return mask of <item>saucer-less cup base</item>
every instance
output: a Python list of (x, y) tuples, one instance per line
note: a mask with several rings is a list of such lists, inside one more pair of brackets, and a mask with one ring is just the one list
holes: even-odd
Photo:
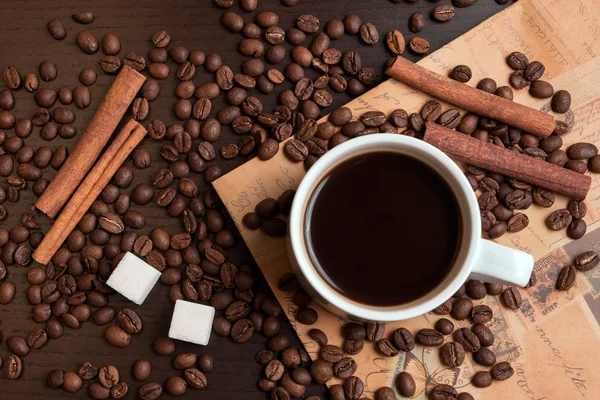
[[(296, 274), (306, 290), (329, 311), (341, 316), (360, 320), (393, 321), (408, 319), (430, 311), (451, 297), (468, 278), (510, 285), (525, 286), (529, 280), (534, 262), (532, 255), (503, 246), (481, 238), (480, 212), (476, 196), (465, 176), (456, 163), (436, 148), (420, 140), (405, 136), (389, 134), (372, 134), (348, 141), (325, 154), (305, 175), (296, 193), (290, 216), (287, 241), (289, 258)], [(389, 307), (377, 307), (357, 302), (341, 294), (332, 288), (317, 271), (308, 253), (305, 234), (306, 230), (306, 210), (316, 187), (335, 167), (354, 157), (370, 152), (394, 152), (407, 155), (423, 162), (435, 170), (454, 192), (459, 205), (461, 220), (461, 244), (451, 270), (443, 281), (432, 291), (418, 299), (408, 303)], [(436, 240), (435, 227), (432, 227), (431, 240)]]

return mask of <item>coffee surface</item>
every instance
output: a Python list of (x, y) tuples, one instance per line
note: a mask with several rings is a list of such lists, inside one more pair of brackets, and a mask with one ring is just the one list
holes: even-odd
[(310, 254), (320, 273), (331, 286), (347, 297), (365, 304), (377, 306), (389, 306), (403, 304), (422, 297), (441, 283), (451, 268), (460, 240), (460, 214), (454, 194), (444, 181), (430, 167), (415, 159), (392, 152), (377, 152), (350, 159), (336, 168), (320, 183), (309, 205), (307, 241)]

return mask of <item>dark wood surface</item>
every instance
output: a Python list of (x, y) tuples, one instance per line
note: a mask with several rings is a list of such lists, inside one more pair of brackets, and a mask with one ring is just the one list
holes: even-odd
[[(100, 39), (105, 33), (114, 32), (122, 42), (121, 57), (130, 52), (147, 55), (152, 46), (150, 39), (158, 29), (167, 29), (173, 39), (171, 45), (183, 45), (190, 49), (219, 53), (227, 64), (236, 72), (244, 58), (235, 51), (241, 35), (230, 33), (220, 26), (219, 19), (224, 11), (216, 7), (211, 0), (144, 1), (140, 0), (121, 1), (5, 0), (0, 4), (0, 68), (14, 64), (23, 75), (37, 70), (41, 60), (50, 59), (57, 64), (60, 76), (54, 81), (39, 86), (77, 87), (79, 71), (88, 66), (98, 71), (98, 82), (91, 87), (93, 98), (91, 108), (77, 111), (76, 125), (80, 136), (114, 78), (101, 72), (98, 62), (103, 55), (101, 51), (91, 56), (83, 54), (74, 43), (78, 30), (87, 29)], [(87, 398), (87, 384), (77, 394), (68, 394), (61, 389), (53, 390), (46, 387), (43, 379), (51, 369), (76, 370), (85, 360), (99, 366), (114, 364), (120, 369), (122, 379), (131, 384), (128, 398), (137, 398), (137, 390), (142, 384), (134, 382), (130, 372), (133, 362), (140, 357), (150, 360), (154, 369), (150, 380), (164, 383), (168, 376), (180, 373), (171, 367), (171, 357), (160, 357), (152, 352), (151, 343), (157, 337), (167, 335), (173, 306), (168, 299), (168, 286), (158, 283), (143, 306), (132, 307), (142, 316), (145, 326), (141, 334), (136, 335), (128, 349), (119, 349), (108, 346), (102, 335), (105, 328), (86, 322), (77, 330), (65, 329), (65, 335), (57, 340), (50, 340), (42, 349), (33, 351), (24, 358), (24, 371), (20, 380), (10, 381), (0, 372), (0, 400)], [(346, 1), (300, 0), (297, 6), (290, 8), (283, 6), (276, 0), (262, 0), (257, 11), (272, 10), (280, 15), (280, 26), (287, 30), (300, 14), (313, 13), (324, 23), (331, 19), (342, 19), (345, 14), (356, 11), (364, 20), (376, 24), (382, 38), (376, 46), (366, 46), (356, 37), (347, 36), (331, 44), (343, 51), (353, 48), (361, 53), (364, 65), (381, 68), (390, 55), (384, 47), (384, 35), (391, 29), (399, 29), (410, 38), (407, 22), (412, 12), (419, 10), (427, 14), (440, 2), (422, 0), (414, 4), (395, 4), (386, 0), (352, 0)], [(208, 375), (209, 388), (201, 393), (190, 389), (183, 398), (230, 399), (254, 399), (267, 397), (255, 387), (263, 368), (254, 361), (255, 354), (265, 347), (266, 339), (258, 334), (248, 343), (241, 345), (213, 334), (209, 346), (205, 348), (179, 342), (177, 351), (208, 352), (215, 357), (215, 370)], [(24, 293), (28, 285), (25, 276), (27, 268), (10, 266), (8, 278), (17, 286), (17, 293), (11, 305), (0, 306), (0, 332), (4, 338), (0, 346), (0, 354), (5, 360), (10, 354), (5, 344), (6, 338), (13, 335), (27, 336), (36, 325), (31, 319), (31, 306), (27, 304)], [(454, 20), (443, 25), (430, 20), (421, 35), (431, 41), (433, 50), (445, 44), (503, 8), (491, 0), (482, 0), (469, 9), (458, 9)], [(161, 83), (162, 93), (158, 100), (152, 103), (149, 119), (161, 119), (168, 124), (176, 122), (173, 112), (175, 79), (173, 66), (171, 77)], [(147, 233), (156, 226), (165, 226), (172, 234), (180, 230), (179, 221), (167, 218), (165, 210), (150, 206), (136, 207), (147, 216), (147, 226), (140, 231)], [(23, 191), (19, 204), (5, 203), (10, 215), (0, 226), (12, 227), (19, 223), (21, 214), (29, 211), (36, 198), (31, 191)], [(153, 158), (152, 167), (142, 171), (136, 170), (136, 177), (128, 192), (138, 183), (146, 182), (153, 171), (166, 165), (158, 155), (158, 143), (147, 138), (142, 145), (150, 149)], [(21, 89), (15, 93), (17, 118), (27, 117), (35, 106), (32, 95)], [(24, 142), (34, 148), (45, 145), (55, 148), (63, 144), (72, 148), (76, 140), (56, 139), (50, 142), (41, 141), (38, 127)], [(47, 33), (46, 22), (53, 18), (61, 19), (69, 32), (65, 41), (56, 41)], [(236, 264), (251, 263), (251, 255), (239, 239), (234, 249), (228, 252), (228, 257)], [(96, 16), (95, 23), (86, 27), (77, 24), (70, 18), (71, 12), (92, 11)], [(194, 78), (196, 84), (212, 81), (214, 77), (201, 67)], [(244, 160), (239, 157), (230, 161), (218, 159), (225, 172), (233, 169)], [(334, 103), (325, 113), (347, 102), (349, 97), (343, 94), (334, 96)], [(133, 305), (118, 294), (110, 297), (112, 306)], [(236, 140), (233, 133), (225, 128), (218, 145)], [(301, 345), (286, 321), (282, 321), (283, 329), (289, 333), (295, 346)], [(275, 103), (276, 95), (260, 96), (269, 109)], [(326, 397), (325, 388), (313, 385), (308, 392)], [(48, 230), (50, 221), (40, 214), (37, 218), (44, 232)], [(233, 11), (240, 12), (245, 21), (251, 21), (255, 13), (242, 13), (236, 2)], [(195, 174), (194, 178), (204, 192), (208, 187), (201, 176)], [(213, 104), (213, 110), (221, 108), (225, 103), (222, 97)], [(56, 172), (50, 168), (43, 175), (50, 180)], [(290, 86), (281, 85), (276, 92)], [(283, 69), (285, 61), (276, 67)]]

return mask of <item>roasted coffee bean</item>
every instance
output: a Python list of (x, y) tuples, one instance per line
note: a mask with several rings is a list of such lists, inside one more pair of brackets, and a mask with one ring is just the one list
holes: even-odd
[(46, 377), (46, 383), (48, 387), (54, 389), (58, 388), (62, 386), (64, 382), (64, 371), (60, 370), (52, 370)]
[(387, 339), (380, 339), (376, 344), (379, 351), (384, 355), (388, 357), (393, 357), (397, 355), (398, 351), (391, 341)]
[(473, 386), (480, 388), (485, 388), (491, 386), (492, 382), (492, 377), (489, 371), (480, 371), (475, 373), (471, 379), (471, 382)]
[(516, 287), (509, 287), (502, 292), (501, 299), (504, 305), (509, 308), (515, 310), (521, 308), (523, 301), (521, 295), (519, 291)]
[(120, 378), (119, 372), (117, 368), (113, 365), (109, 365), (101, 368), (98, 373), (98, 376), (101, 384), (105, 387), (110, 389), (119, 382)]
[[(361, 39), (367, 44), (372, 45), (376, 44), (379, 40), (379, 34), (376, 28), (373, 24), (369, 23), (365, 23), (361, 25), (359, 30)], [(400, 54), (399, 52), (394, 54)]]
[(545, 81), (539, 80), (535, 80), (537, 81), (532, 82), (529, 89), (529, 92), (531, 96), (536, 98), (545, 99), (552, 97), (554, 94), (554, 90), (553, 86), (549, 83)]
[(348, 378), (353, 375), (356, 371), (358, 367), (357, 363), (352, 358), (348, 357), (344, 357), (335, 363), (333, 367), (333, 372), (336, 377), (344, 379)]
[(425, 346), (438, 346), (442, 343), (444, 339), (442, 334), (434, 329), (421, 329), (415, 337), (416, 341), (421, 344)]
[(573, 287), (575, 283), (576, 279), (576, 269), (572, 264), (567, 266), (563, 267), (559, 274), (556, 285), (557, 290), (567, 291)]
[(481, 345), (478, 338), (472, 331), (467, 328), (463, 328), (456, 330), (453, 336), (455, 341), (462, 345), (465, 351), (470, 352), (474, 352), (478, 351)]
[(189, 386), (196, 389), (201, 389), (206, 388), (208, 383), (206, 377), (203, 372), (195, 368), (188, 368), (184, 373), (184, 377)]
[(440, 348), (440, 358), (443, 364), (449, 367), (459, 367), (463, 364), (465, 357), (465, 351), (463, 347), (460, 343), (456, 342), (449, 342)]
[(151, 382), (142, 386), (139, 390), (138, 395), (141, 400), (154, 400), (158, 399), (161, 395), (163, 390), (162, 386), (156, 382)]
[(565, 90), (558, 90), (552, 98), (551, 105), (553, 111), (559, 113), (566, 113), (570, 109), (571, 103), (571, 96), (569, 92)]
[(17, 69), (13, 66), (6, 66), (3, 71), (3, 79), (7, 88), (14, 90), (18, 89), (21, 84), (21, 78), (19, 73)]
[(425, 54), (430, 51), (430, 44), (426, 39), (418, 37), (413, 37), (409, 42), (409, 48), (415, 53), (420, 55)]
[(409, 20), (409, 28), (412, 32), (416, 33), (421, 32), (424, 28), (426, 24), (426, 17), (423, 13), (419, 12), (414, 12), (411, 16)]
[(47, 28), (52, 37), (56, 40), (63, 40), (66, 36), (66, 30), (63, 24), (57, 19), (52, 19), (54, 20), (50, 20), (47, 24)]
[(512, 52), (507, 58), (507, 63), (512, 69), (517, 70), (524, 70), (527, 66), (529, 64), (529, 60), (528, 59), (523, 53), (519, 52)]
[(103, 52), (107, 55), (115, 55), (119, 53), (121, 48), (121, 43), (117, 36), (112, 33), (108, 33), (103, 36), (101, 45)]
[[(100, 66), (102, 70), (106, 73), (111, 74), (113, 74), (119, 71), (121, 67), (121, 61), (118, 57), (111, 55), (110, 55), (103, 57), (100, 61)], [(156, 64), (150, 64), (153, 65), (158, 65)]]
[(511, 74), (509, 81), (512, 86), (516, 89), (522, 89), (528, 86), (530, 83), (525, 77), (523, 71), (519, 70)]
[(575, 258), (574, 263), (574, 267), (581, 271), (588, 271), (594, 268), (598, 264), (599, 260), (598, 254), (594, 251), (588, 251), (581, 254)]
[(452, 310), (451, 314), (454, 319), (459, 320), (463, 320), (467, 318), (470, 314), (473, 308), (473, 303), (471, 299), (465, 298), (459, 298), (454, 301), (452, 306)]
[(484, 325), (480, 323), (475, 323), (472, 328), (472, 332), (477, 336), (480, 341), (481, 346), (487, 347), (491, 346), (494, 342), (494, 336), (489, 328)]
[(484, 366), (488, 367), (492, 367), (496, 362), (496, 355), (492, 351), (485, 347), (481, 347), (477, 352), (473, 353), (473, 360), (477, 363)]
[(469, 82), (472, 76), (472, 72), (470, 68), (468, 66), (464, 65), (459, 65), (455, 67), (454, 68), (450, 75), (451, 78), (455, 80), (460, 82), (465, 83)]
[(57, 76), (57, 69), (55, 64), (49, 60), (44, 60), (39, 66), (39, 72), (40, 78), (46, 82), (53, 81)]
[(536, 81), (542, 77), (545, 71), (545, 66), (541, 62), (537, 61), (533, 61), (527, 65), (524, 70), (524, 77), (530, 82)]
[(87, 54), (95, 54), (99, 48), (99, 44), (97, 39), (93, 35), (93, 34), (87, 31), (82, 31), (77, 34), (76, 40), (77, 44), (82, 51)]
[(449, 320), (445, 318), (441, 318), (441, 319), (437, 321), (435, 325), (435, 329), (442, 333), (444, 335), (448, 335), (454, 331), (454, 324)]
[(143, 381), (149, 378), (151, 373), (151, 365), (149, 361), (145, 360), (136, 360), (133, 367), (132, 374), (134, 378), (138, 381)]
[(507, 362), (499, 362), (490, 371), (491, 375), (494, 380), (503, 381), (509, 379), (514, 373), (512, 366)]
[(567, 154), (570, 159), (577, 160), (583, 160), (588, 159), (594, 157), (598, 154), (598, 150), (596, 146), (590, 143), (576, 143), (572, 145), (567, 149)]
[(448, 4), (443, 4), (434, 8), (432, 15), (435, 20), (439, 22), (447, 22), (453, 19), (453, 18), (455, 14), (455, 8)]
[(547, 218), (546, 223), (549, 228), (553, 230), (558, 231), (566, 228), (571, 222), (573, 218), (567, 209), (559, 209), (554, 212)]

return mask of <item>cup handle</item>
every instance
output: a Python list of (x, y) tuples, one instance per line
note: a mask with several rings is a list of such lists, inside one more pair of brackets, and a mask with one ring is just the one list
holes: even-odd
[(530, 254), (498, 244), (492, 241), (479, 238), (480, 242), (478, 247), (478, 251), (470, 278), (486, 282), (525, 287), (529, 281), (534, 265), (534, 259)]

